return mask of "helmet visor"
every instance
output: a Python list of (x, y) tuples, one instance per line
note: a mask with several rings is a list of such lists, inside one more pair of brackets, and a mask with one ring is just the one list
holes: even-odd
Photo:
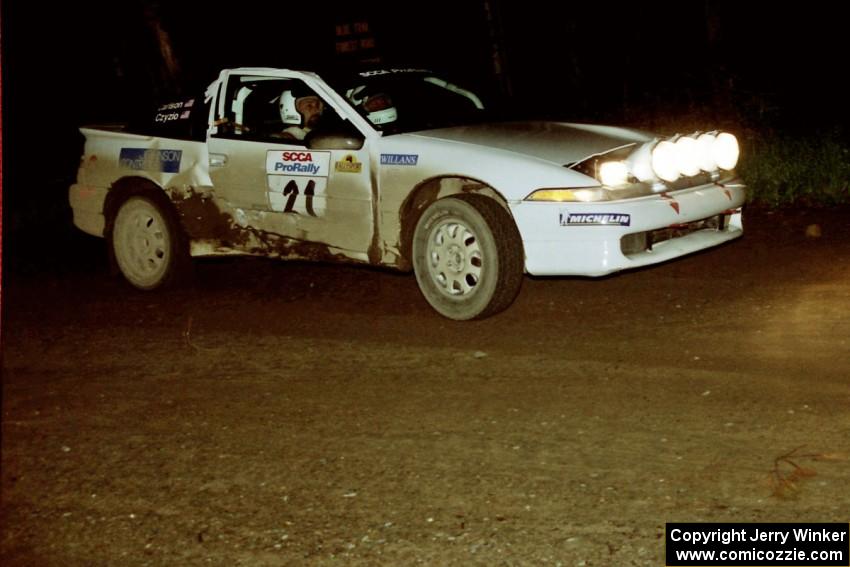
[(388, 95), (381, 93), (380, 93), (367, 97), (363, 103), (363, 107), (366, 112), (373, 112), (387, 109), (392, 106), (392, 102)]

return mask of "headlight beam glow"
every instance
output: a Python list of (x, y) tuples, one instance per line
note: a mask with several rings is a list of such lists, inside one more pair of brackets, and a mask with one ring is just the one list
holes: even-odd
[(621, 161), (608, 161), (602, 163), (599, 168), (599, 177), (603, 185), (612, 187), (628, 183), (629, 177), (629, 169), (626, 163)]
[(726, 170), (732, 170), (737, 164), (740, 152), (739, 146), (736, 136), (725, 132), (718, 135), (712, 145), (712, 157), (719, 168)]
[(667, 141), (660, 141), (655, 147), (652, 152), (652, 166), (653, 170), (658, 177), (664, 181), (673, 182), (679, 178), (680, 172), (677, 161), (678, 156), (678, 152), (675, 145), (671, 142)]

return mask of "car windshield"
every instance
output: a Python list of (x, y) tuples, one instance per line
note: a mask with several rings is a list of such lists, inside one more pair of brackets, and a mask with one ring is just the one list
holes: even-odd
[(342, 96), (346, 98), (359, 113), (371, 122), (376, 129), (383, 131), (385, 135), (478, 123), (486, 120), (488, 115), (478, 95), (435, 74), (425, 70), (397, 69), (388, 69), (364, 72), (330, 82)]

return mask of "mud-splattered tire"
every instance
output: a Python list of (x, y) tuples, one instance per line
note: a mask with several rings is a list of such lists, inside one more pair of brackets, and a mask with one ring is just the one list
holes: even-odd
[(146, 195), (132, 195), (120, 204), (111, 223), (109, 234), (111, 252), (120, 272), (131, 285), (142, 290), (150, 290), (170, 286), (183, 278), (189, 261), (188, 247), (184, 236), (173, 214), (166, 204), (158, 203), (156, 198)]
[(511, 217), (500, 205), (488, 197), (465, 194), (437, 200), (426, 209), (416, 226), (412, 249), (414, 269), (420, 289), (426, 300), (436, 311), (450, 319), (463, 320), (488, 317), (505, 309), (513, 302), (521, 286), (523, 275), (523, 251), (520, 235)]

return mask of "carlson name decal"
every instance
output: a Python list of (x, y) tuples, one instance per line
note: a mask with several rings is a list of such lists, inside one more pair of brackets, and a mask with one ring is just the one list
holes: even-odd
[(563, 210), (560, 214), (560, 226), (630, 226), (630, 214), (604, 213), (570, 213)]
[(190, 99), (186, 101), (169, 103), (160, 106), (157, 110), (154, 120), (157, 123), (165, 123), (180, 120), (188, 119), (191, 115), (191, 110), (194, 105), (195, 99)]
[(417, 166), (419, 156), (415, 154), (381, 154), (380, 159), (380, 163), (384, 165)]
[(330, 152), (306, 151), (267, 151), (267, 174), (319, 177), (328, 177), (330, 158)]
[(167, 173), (178, 173), (180, 169), (180, 165), (182, 157), (182, 150), (158, 150), (143, 148), (121, 148), (119, 158), (119, 167), (127, 169), (162, 172)]

